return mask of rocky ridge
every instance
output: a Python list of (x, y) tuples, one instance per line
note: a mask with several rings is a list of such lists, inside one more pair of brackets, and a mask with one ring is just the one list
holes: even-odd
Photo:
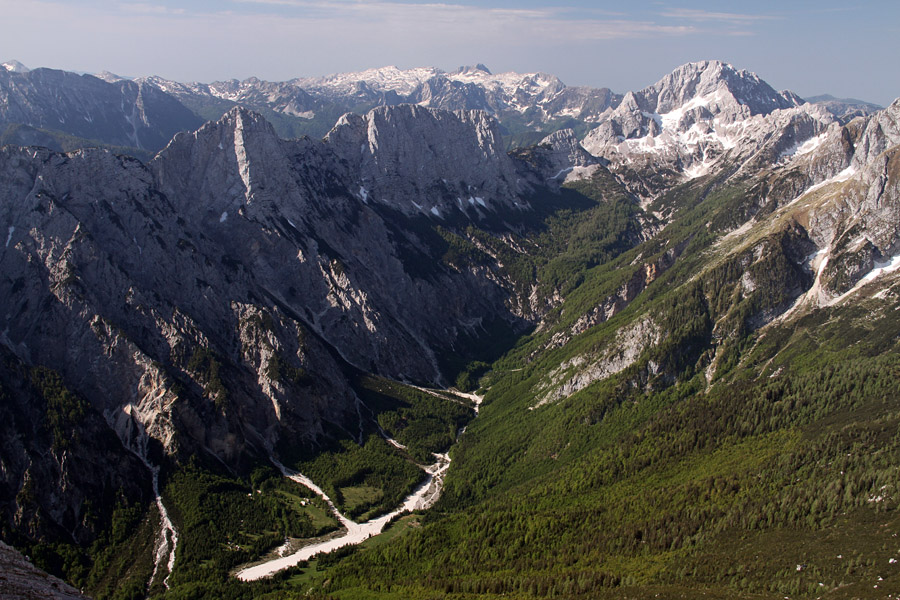
[[(360, 371), (435, 385), (446, 382), (445, 358), (500, 327), (513, 332), (526, 326), (497, 263), (446, 262), (447, 243), (430, 225), (446, 218), (471, 219), (515, 207), (518, 176), (540, 182), (541, 177), (496, 148), (496, 127), (480, 113), (452, 113), (417, 107), (391, 107), (359, 118), (370, 145), (362, 162), (354, 123), (339, 124), (327, 141), (282, 140), (261, 115), (239, 108), (193, 132), (179, 134), (148, 164), (96, 148), (61, 154), (42, 148), (4, 147), (0, 152), (0, 221), (7, 237), (0, 251), (3, 350), (15, 369), (50, 368), (84, 404), (62, 426), (94, 428), (83, 439), (104, 440), (100, 447), (76, 445), (61, 453), (7, 443), (2, 449), (5, 527), (21, 535), (54, 539), (60, 530), (86, 546), (97, 531), (79, 528), (79, 505), (87, 489), (107, 499), (123, 471), (136, 483), (119, 485), (130, 502), (147, 502), (156, 494), (158, 467), (173, 459), (204, 455), (238, 472), (282, 449), (312, 448), (339, 430), (356, 439), (365, 410), (352, 385)], [(457, 194), (471, 189), (475, 206), (444, 194), (417, 209), (421, 188), (438, 181)], [(61, 483), (70, 460), (107, 465), (106, 471), (79, 470), (90, 482)], [(466, 181), (456, 161), (477, 149), (482, 160)], [(175, 550), (162, 533), (154, 573), (164, 568)], [(11, 374), (0, 390), (30, 404)], [(30, 427), (40, 428), (43, 404), (31, 402)], [(29, 513), (55, 533), (29, 527)], [(390, 177), (392, 168), (405, 174), (413, 161), (409, 181)], [(22, 427), (23, 417), (4, 420)], [(20, 439), (10, 430), (3, 440)]]
[[(381, 211), (401, 208), (415, 215), (416, 188), (368, 177), (370, 166), (343, 158), (342, 125), (327, 142), (282, 141), (260, 115), (237, 109), (192, 134), (180, 134), (148, 165), (97, 150), (62, 155), (43, 150), (4, 148), (3, 220), (9, 235), (1, 258), (7, 283), (0, 292), (9, 311), (3, 324), (5, 343), (25, 361), (58, 369), (77, 391), (93, 399), (128, 444), (134, 427), (169, 451), (207, 452), (232, 463), (250, 447), (261, 453), (276, 444), (282, 430), (298, 439), (315, 440), (325, 421), (341, 425), (356, 418), (355, 397), (342, 373), (347, 364), (400, 379), (439, 383), (443, 377), (436, 353), (451, 346), (464, 329), (476, 337), (479, 325), (494, 319), (518, 322), (506, 306), (508, 290), (477, 270), (459, 272), (437, 264), (424, 271), (411, 265), (433, 260), (428, 240), (413, 230), (401, 230)], [(385, 170), (401, 167), (405, 151), (420, 158), (415, 165), (426, 183), (459, 176), (458, 166), (440, 155), (434, 160), (397, 140), (436, 146), (434, 123), (470, 133), (474, 145), (483, 136), (490, 151), (494, 133), (477, 114), (428, 113), (428, 109), (400, 107), (371, 114), (374, 164)], [(514, 165), (504, 153), (494, 153), (495, 162), (483, 165), (484, 178), (506, 196), (485, 195), (479, 210), (494, 210), (513, 199)], [(442, 210), (457, 210), (457, 197), (422, 208), (428, 220)], [(16, 317), (37, 304), (46, 306), (38, 320)], [(406, 137), (413, 123), (422, 123), (421, 135)], [(103, 356), (86, 367), (80, 356)], [(427, 113), (410, 122), (410, 110)]]
[[(768, 140), (768, 135), (774, 127), (760, 126), (765, 117), (778, 111), (798, 110), (804, 102), (791, 92), (777, 92), (754, 74), (718, 61), (703, 61), (682, 66), (653, 85), (636, 92), (627, 93), (618, 107), (608, 110), (600, 119), (600, 124), (588, 133), (583, 142), (584, 147), (592, 154), (606, 158), (617, 168), (638, 172), (653, 164), (655, 168), (669, 171), (675, 176), (665, 179), (663, 183), (635, 189), (643, 196), (651, 196), (679, 178), (693, 178), (706, 174), (711, 166), (725, 154), (734, 149), (741, 153), (757, 150), (760, 143)], [(801, 108), (800, 112), (810, 111), (826, 121), (833, 120), (812, 108)]]
[(360, 182), (358, 194), (365, 203), (371, 199), (405, 212), (425, 212), (439, 218), (452, 210), (477, 212), (502, 208), (525, 208), (520, 198), (530, 191), (529, 173), (517, 171), (516, 165), (503, 149), (498, 123), (481, 111), (434, 111), (415, 105), (403, 105), (398, 107), (374, 109), (363, 117), (349, 113), (341, 118), (325, 139), (329, 147), (350, 166), (353, 179)]
[(161, 149), (177, 131), (196, 128), (203, 121), (173, 97), (146, 83), (120, 79), (111, 83), (90, 75), (80, 75), (58, 70), (41, 68), (32, 70), (0, 69), (0, 130), (14, 124), (20, 124), (44, 130), (56, 131), (87, 140), (95, 140), (118, 146), (154, 150)]
[(445, 72), (435, 68), (425, 68), (405, 70), (389, 67), (354, 73), (346, 73), (317, 78), (304, 78), (293, 80), (294, 85), (322, 98), (336, 98), (347, 103), (374, 102), (386, 104), (407, 103), (450, 110), (471, 109), (483, 110), (500, 118), (506, 113), (518, 113), (537, 123), (568, 117), (586, 121), (595, 120), (606, 108), (617, 103), (620, 98), (605, 88), (600, 89), (566, 86), (555, 76), (544, 73), (532, 73), (522, 74), (511, 72), (494, 75), (485, 65), (460, 67), (456, 72)]

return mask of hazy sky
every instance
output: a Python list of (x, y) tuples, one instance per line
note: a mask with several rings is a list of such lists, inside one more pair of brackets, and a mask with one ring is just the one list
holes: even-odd
[(199, 0), (144, 2), (125, 0), (0, 0), (0, 60), (17, 59), (31, 68), (43, 66), (88, 72), (107, 70), (128, 76), (157, 75), (180, 81), (208, 81), (254, 76), (274, 81), (390, 65), (401, 67), (434, 66), (447, 70), (481, 61), (493, 71), (549, 72), (571, 85), (607, 86), (618, 92), (641, 89), (684, 62), (716, 58), (755, 72), (778, 89), (791, 89), (802, 96), (828, 93), (888, 104), (900, 94), (900, 3), (895, 0), (844, 1), (627, 1), (451, 0), (426, 2), (415, 0)]

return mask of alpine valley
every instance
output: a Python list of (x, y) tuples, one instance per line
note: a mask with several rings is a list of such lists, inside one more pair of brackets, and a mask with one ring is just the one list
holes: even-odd
[(456, 70), (388, 68), (277, 83), (253, 79), (205, 84), (33, 69), (12, 60), (0, 73), (0, 422), (0, 597), (130, 598), (898, 598), (900, 588), (900, 99), (887, 108), (828, 96), (805, 100), (721, 61), (685, 64), (651, 86), (622, 95), (603, 89), (569, 87), (547, 73), (493, 75), (484, 65)]

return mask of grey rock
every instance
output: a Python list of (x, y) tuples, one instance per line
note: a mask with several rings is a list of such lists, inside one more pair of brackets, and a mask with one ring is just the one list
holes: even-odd
[(37, 568), (28, 560), (13, 548), (0, 541), (0, 597), (9, 600), (81, 600), (88, 598), (74, 588), (61, 580)]
[(519, 198), (530, 190), (526, 175), (517, 173), (517, 166), (504, 150), (497, 122), (480, 111), (438, 111), (414, 105), (375, 108), (364, 116), (348, 114), (341, 118), (326, 138), (327, 145), (349, 166), (352, 175), (359, 183), (359, 197), (387, 205), (408, 214), (420, 212), (440, 218), (452, 211), (496, 210), (500, 206), (526, 208)]
[(572, 129), (565, 129), (553, 133), (544, 138), (535, 150), (535, 152), (543, 155), (542, 163), (547, 177), (558, 180), (564, 179), (566, 174), (579, 167), (584, 168), (603, 163), (603, 161), (592, 155), (584, 149)]
[(900, 143), (900, 97), (890, 105), (890, 106), (867, 117), (854, 120), (847, 125), (854, 147), (852, 166), (859, 168), (872, 160), (886, 150)]
[(80, 75), (63, 71), (41, 68), (23, 72), (0, 69), (0, 130), (12, 124), (18, 124), (59, 132), (100, 143), (158, 151), (177, 131), (196, 128), (203, 121), (171, 96), (150, 85), (121, 79), (111, 83), (90, 75)]

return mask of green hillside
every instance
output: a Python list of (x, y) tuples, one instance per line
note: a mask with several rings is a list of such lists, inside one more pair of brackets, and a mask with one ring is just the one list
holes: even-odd
[[(424, 517), (423, 526), (378, 547), (364, 548), (313, 578), (314, 588), (341, 598), (601, 597), (820, 598), (868, 598), (900, 592), (900, 523), (896, 511), (900, 481), (900, 420), (897, 295), (891, 291), (830, 308), (795, 313), (783, 321), (768, 322), (787, 309), (810, 283), (810, 276), (794, 265), (811, 244), (797, 224), (772, 218), (745, 247), (718, 242), (736, 205), (754, 201), (747, 184), (701, 180), (673, 191), (656, 205), (674, 211), (674, 220), (650, 240), (632, 247), (605, 241), (626, 227), (595, 228), (587, 239), (582, 225), (613, 209), (618, 201), (598, 191), (600, 179), (593, 183), (601, 204), (572, 215), (558, 214), (547, 220), (550, 243), (537, 244), (543, 251), (525, 258), (548, 294), (563, 288), (565, 300), (546, 321), (550, 325), (523, 339), (480, 380), (487, 393), (481, 412), (452, 451), (453, 464), (440, 504)], [(592, 364), (614, 364), (621, 366), (569, 395), (548, 398), (548, 393)], [(639, 290), (612, 318), (584, 326), (584, 316), (630, 285)], [(622, 366), (623, 348), (647, 329), (654, 330)], [(747, 272), (755, 282), (750, 292), (741, 281)]]

